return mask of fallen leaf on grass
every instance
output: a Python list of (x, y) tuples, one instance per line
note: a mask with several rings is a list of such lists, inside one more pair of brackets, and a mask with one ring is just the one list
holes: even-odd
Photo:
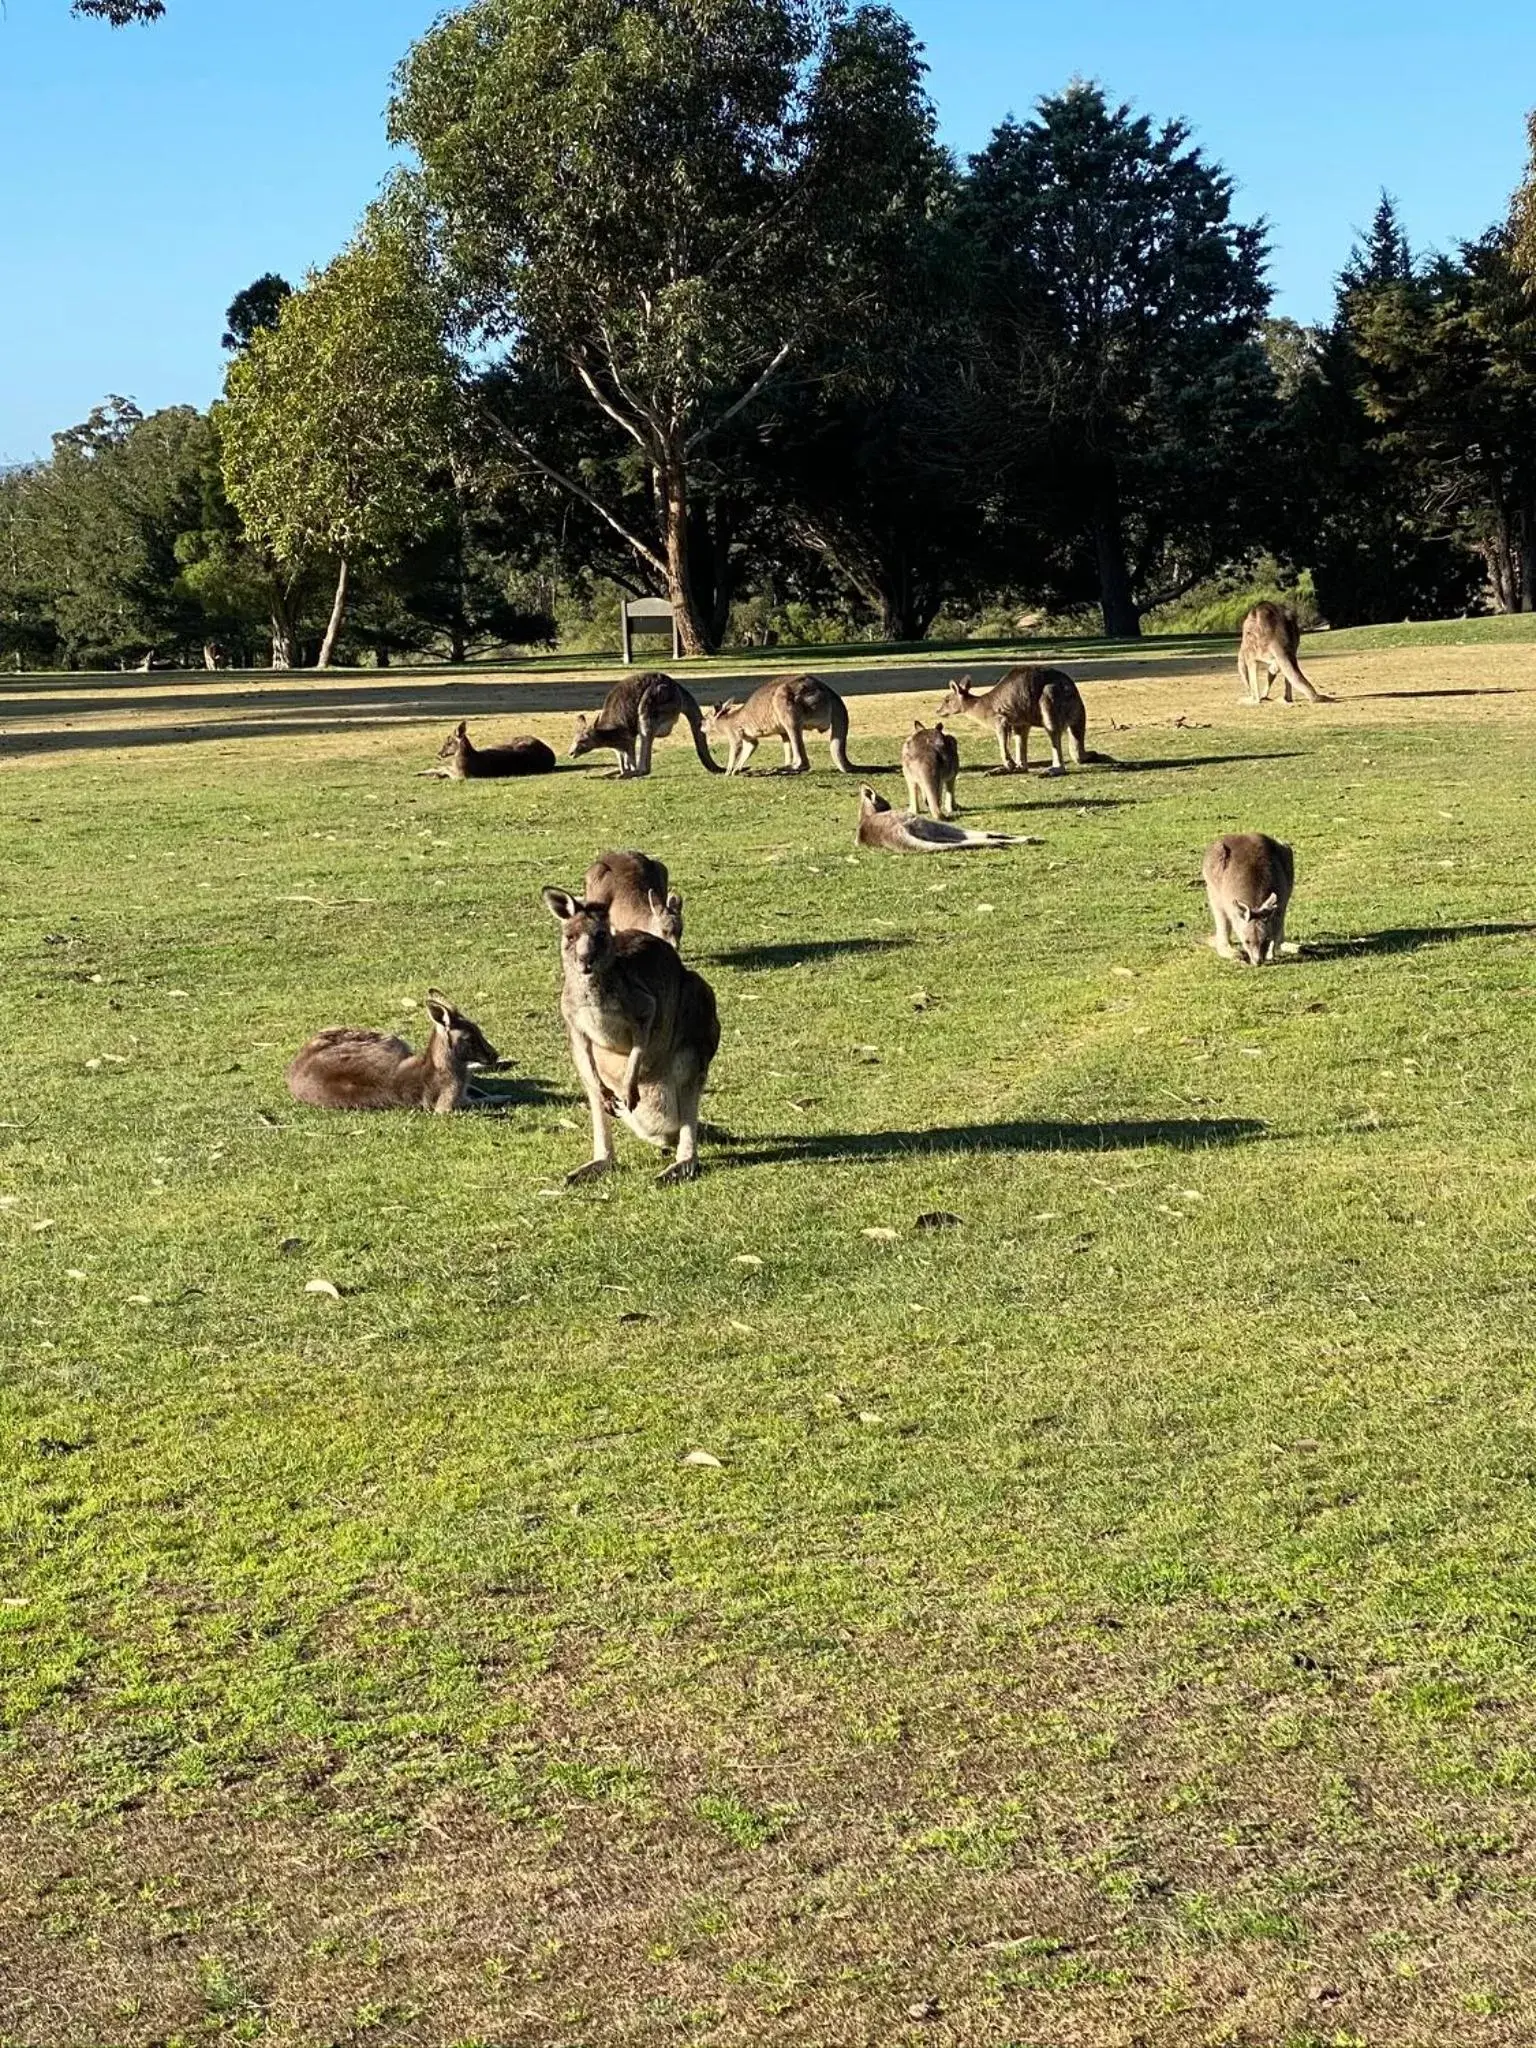
[(126, 1298), (129, 1304), (136, 1305), (152, 1305), (152, 1297), (146, 1294), (134, 1294)]
[(737, 1320), (731, 1319), (728, 1323), (728, 1327), (741, 1334), (751, 1336), (756, 1334), (755, 1328)]
[(977, 903), (974, 907), (975, 914), (979, 915), (986, 914), (992, 914), (995, 910), (995, 905), (988, 903)]
[(1137, 978), (1136, 972), (1127, 967), (1120, 965), (1115, 965), (1110, 970), (1112, 974), (1120, 978), (1131, 979)]
[(920, 1214), (916, 1219), (916, 1228), (925, 1231), (939, 1230), (960, 1226), (965, 1219), (951, 1212), (937, 1211)]
[(99, 1071), (101, 1067), (102, 1063), (100, 1059), (89, 1059), (83, 1063), (87, 1071)]
[(34, 1233), (40, 1233), (55, 1227), (55, 1219), (46, 1218), (33, 1223), (30, 1227)]
[(315, 1278), (307, 1282), (304, 1291), (309, 1294), (322, 1295), (338, 1300), (342, 1299), (340, 1290), (332, 1281), (322, 1278)]
[(723, 1463), (720, 1459), (701, 1449), (696, 1449), (687, 1453), (681, 1461), (684, 1466), (720, 1468)]
[(286, 1256), (291, 1256), (303, 1249), (305, 1242), (301, 1237), (289, 1236), (282, 1239), (278, 1246), (279, 1253)]
[(9, 1209), (18, 1206), (21, 1198), (15, 1195), (7, 1194), (0, 1197), (0, 1209)]
[(736, 1255), (735, 1262), (744, 1266), (752, 1268), (760, 1268), (763, 1263), (762, 1259), (756, 1255), (746, 1254)]
[(912, 993), (911, 1000), (914, 1010), (924, 1011), (932, 1007), (938, 999), (924, 988)]
[(617, 1318), (619, 1325), (636, 1325), (654, 1322), (657, 1318), (649, 1312), (631, 1311), (626, 1311)]
[(80, 1281), (86, 1280), (89, 1276), (85, 1269), (69, 1268), (66, 1272), (66, 1277)]
[(882, 1420), (881, 1415), (873, 1411), (857, 1411), (857, 1420), (863, 1424), (879, 1424)]
[(869, 1227), (862, 1230), (862, 1235), (867, 1239), (884, 1242), (896, 1240), (899, 1233), (892, 1227)]

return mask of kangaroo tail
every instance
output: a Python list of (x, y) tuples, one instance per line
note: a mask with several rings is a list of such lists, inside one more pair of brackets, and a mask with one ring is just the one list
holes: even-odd
[(1282, 669), (1292, 687), (1312, 701), (1323, 701), (1323, 695), (1309, 681), (1293, 658), (1282, 660)]
[(834, 767), (843, 774), (866, 773), (852, 763), (848, 758), (847, 746), (849, 727), (849, 715), (845, 701), (837, 693), (829, 691), (828, 713), (829, 717), (829, 748)]
[(688, 722), (699, 761), (708, 772), (718, 774), (726, 772), (714, 758), (704, 734), (702, 714), (698, 703), (687, 689), (678, 685), (678, 696), (682, 714)]

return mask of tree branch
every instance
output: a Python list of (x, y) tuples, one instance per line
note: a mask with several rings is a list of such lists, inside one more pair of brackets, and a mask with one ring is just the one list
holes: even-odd
[(790, 337), (781, 346), (769, 363), (743, 394), (712, 422), (701, 428), (685, 442), (685, 454), (691, 454), (695, 449), (747, 407), (762, 390), (795, 348), (795, 337)]
[(482, 416), (496, 433), (525, 460), (568, 492), (585, 503), (623, 540), (665, 580), (667, 573), (666, 561), (648, 544), (628, 528), (592, 493), (577, 481), (547, 462), (490, 410), (482, 407)]
[(642, 429), (629, 419), (607, 398), (586, 366), (578, 355), (572, 355), (572, 363), (581, 381), (600, 408), (612, 421), (633, 438), (642, 451), (649, 453), (650, 449)]

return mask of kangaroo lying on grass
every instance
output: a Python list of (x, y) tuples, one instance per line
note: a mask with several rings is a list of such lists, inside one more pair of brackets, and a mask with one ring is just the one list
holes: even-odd
[(562, 925), (562, 1013), (572, 1054), (593, 1118), (593, 1159), (567, 1176), (572, 1183), (599, 1177), (614, 1168), (610, 1116), (617, 1114), (634, 1135), (655, 1146), (676, 1146), (676, 1162), (658, 1177), (661, 1185), (690, 1180), (698, 1176), (697, 1139), (701, 1096), (721, 1037), (714, 992), (702, 978), (685, 966), (671, 946), (649, 933), (613, 930), (606, 906), (586, 903), (559, 889), (544, 888), (542, 901)]
[(484, 749), (477, 749), (468, 738), (466, 721), (461, 721), (439, 751), (438, 760), (449, 762), (447, 768), (424, 772), (449, 779), (520, 776), (552, 772), (556, 765), (555, 753), (543, 740), (529, 736), (518, 737), (500, 746)]
[(861, 786), (855, 844), (892, 850), (922, 852), (984, 847), (998, 847), (1040, 843), (1038, 839), (989, 831), (969, 830), (937, 818), (925, 818), (910, 811), (897, 811), (871, 787)]
[(907, 787), (909, 806), (914, 813), (921, 813), (924, 800), (932, 817), (953, 817), (955, 809), (955, 785), (959, 764), (958, 744), (953, 736), (945, 732), (942, 721), (927, 729), (919, 719), (902, 747), (901, 768)]
[(578, 716), (569, 758), (578, 758), (595, 749), (613, 748), (618, 760), (618, 775), (624, 779), (650, 774), (653, 740), (671, 733), (680, 717), (688, 723), (700, 763), (710, 773), (722, 773), (705, 742), (701, 709), (689, 691), (664, 672), (646, 672), (617, 684), (607, 696), (595, 722)]
[(614, 931), (633, 930), (648, 932), (663, 939), (675, 949), (680, 949), (684, 929), (682, 896), (670, 887), (666, 865), (637, 850), (600, 852), (589, 869), (584, 880), (584, 899), (588, 904), (606, 906)]
[(1231, 834), (1214, 842), (1203, 857), (1202, 874), (1215, 929), (1209, 943), (1225, 959), (1243, 959), (1255, 966), (1276, 960), (1283, 944), (1286, 913), (1294, 884), (1294, 861), (1291, 847), (1263, 834)]
[(827, 731), (833, 764), (841, 773), (858, 773), (847, 757), (849, 717), (845, 701), (835, 690), (815, 676), (805, 674), (779, 678), (763, 684), (742, 703), (729, 698), (705, 714), (706, 731), (724, 737), (730, 748), (727, 774), (743, 773), (760, 740), (777, 734), (783, 742), (784, 762), (778, 773), (806, 773), (810, 766), (804, 739), (805, 731)]
[(419, 1109), (444, 1114), (464, 1107), (470, 1067), (496, 1067), (500, 1057), (479, 1028), (435, 990), (427, 994), (426, 1006), (433, 1028), (426, 1048), (418, 1054), (401, 1038), (363, 1029), (332, 1027), (319, 1033), (301, 1049), (287, 1068), (287, 1082), (294, 1099), (312, 1106), (341, 1109)]
[[(1294, 702), (1293, 689), (1299, 689), (1310, 702), (1333, 701), (1313, 686), (1301, 670), (1298, 657), (1300, 630), (1294, 614), (1287, 608), (1265, 600), (1253, 606), (1243, 620), (1237, 666), (1243, 687), (1243, 701), (1253, 705), (1268, 700), (1277, 674), (1284, 676), (1284, 702)], [(1268, 679), (1261, 697), (1258, 686), (1259, 667), (1267, 669)]]
[(1061, 742), (1067, 740), (1076, 766), (1087, 760), (1106, 761), (1108, 757), (1086, 753), (1086, 709), (1075, 681), (1061, 670), (1027, 664), (1010, 670), (990, 691), (972, 689), (968, 676), (952, 682), (938, 710), (938, 718), (965, 716), (992, 727), (998, 739), (1003, 764), (993, 774), (1028, 772), (1028, 731), (1034, 726), (1045, 730), (1052, 752), (1051, 776), (1065, 773)]

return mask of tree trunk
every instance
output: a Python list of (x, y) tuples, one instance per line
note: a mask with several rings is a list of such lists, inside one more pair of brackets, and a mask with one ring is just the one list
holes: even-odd
[(274, 670), (285, 670), (294, 667), (296, 656), (296, 626), (291, 603), (286, 594), (273, 594), (270, 610), (271, 636), (271, 665)]
[(707, 628), (699, 613), (691, 572), (688, 481), (680, 458), (658, 471), (657, 482), (664, 530), (667, 571), (667, 594), (676, 616), (684, 655), (697, 656), (712, 653)]
[(1101, 596), (1100, 600), (1104, 632), (1109, 638), (1139, 638), (1141, 634), (1140, 614), (1135, 602), (1127, 559), (1121, 516), (1112, 485), (1101, 499), (1095, 515), (1093, 532)]
[(340, 562), (332, 609), (324, 637), (317, 655), (315, 666), (320, 669), (329, 667), (345, 613), (349, 569), (348, 560), (344, 556)]

